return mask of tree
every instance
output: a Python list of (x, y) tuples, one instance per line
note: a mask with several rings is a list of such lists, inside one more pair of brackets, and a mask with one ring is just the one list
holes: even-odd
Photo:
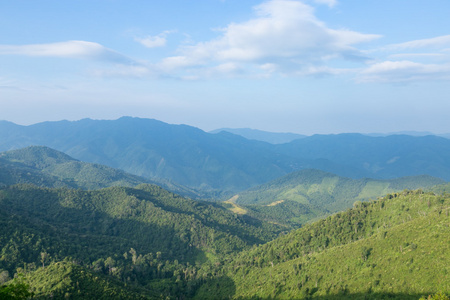
[(46, 252), (41, 252), (40, 255), (41, 253), (41, 257), (42, 267), (45, 268), (45, 262), (47, 261), (48, 257), (48, 253)]
[(19, 275), (19, 277), (14, 279), (10, 284), (0, 286), (0, 299), (8, 300), (19, 299), (27, 299), (32, 297), (33, 293), (29, 291), (30, 287), (26, 284), (23, 282), (22, 277), (24, 275)]

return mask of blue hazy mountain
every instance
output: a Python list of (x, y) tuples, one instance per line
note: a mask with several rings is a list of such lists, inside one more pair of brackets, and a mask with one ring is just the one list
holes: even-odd
[(307, 136), (294, 133), (286, 133), (270, 132), (247, 128), (223, 128), (210, 131), (210, 133), (229, 132), (234, 134), (239, 135), (247, 139), (260, 141), (267, 142), (273, 144), (281, 144), (290, 142), (294, 140), (306, 137)]

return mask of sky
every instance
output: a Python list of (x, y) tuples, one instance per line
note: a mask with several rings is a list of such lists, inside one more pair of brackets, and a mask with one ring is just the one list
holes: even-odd
[(307, 135), (351, 132), (370, 133), (385, 133), (403, 131), (426, 131), (438, 134), (450, 131), (450, 0), (415, 0), (403, 1), (381, 0), (272, 0), (268, 1), (240, 0), (75, 0), (1, 0), (0, 5), (0, 119), (24, 125), (47, 121), (91, 119), (115, 119), (126, 116), (157, 119), (172, 124), (187, 124), (207, 131), (220, 128), (250, 128), (276, 132), (293, 132)]

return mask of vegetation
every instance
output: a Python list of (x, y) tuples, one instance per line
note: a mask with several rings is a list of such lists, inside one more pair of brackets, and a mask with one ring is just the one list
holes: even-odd
[(239, 299), (255, 298), (304, 299), (310, 298), (319, 299), (415, 299), (434, 293), (450, 291), (450, 216), (450, 197), (419, 191), (414, 192), (404, 192), (389, 195), (379, 201), (361, 202), (354, 208), (345, 212), (336, 214), (318, 222), (306, 226), (265, 245), (237, 254), (234, 258), (226, 262), (220, 272), (220, 277), (201, 287), (196, 295), (198, 299), (205, 299), (214, 289), (220, 298), (232, 297)]
[(214, 292), (214, 298), (347, 299), (417, 299), (424, 296), (440, 297), (450, 291), (450, 243), (450, 196), (421, 191), (394, 193), (376, 201), (356, 202), (353, 208), (307, 225), (272, 241), (276, 225), (253, 223), (249, 216), (233, 214), (218, 204), (196, 202), (182, 198), (153, 185), (143, 185), (136, 189), (115, 187), (96, 191), (84, 191), (64, 189), (48, 189), (22, 185), (5, 188), (0, 191), (1, 235), (0, 277), (7, 285), (2, 286), (2, 293), (10, 287), (20, 291), (22, 286), (8, 280), (15, 274), (24, 273), (23, 286), (37, 298), (111, 299), (186, 298), (209, 299)]
[(440, 179), (429, 176), (412, 176), (389, 180), (363, 179), (351, 179), (318, 170), (309, 169), (294, 172), (263, 185), (252, 188), (235, 196), (236, 202), (247, 207), (252, 215), (265, 220), (288, 225), (297, 228), (309, 221), (340, 211), (350, 208), (357, 201), (365, 201), (383, 196), (389, 193), (401, 191), (407, 189), (430, 188), (444, 182)]
[[(222, 202), (192, 201), (136, 177), (104, 166), (79, 162), (58, 151), (43, 147), (31, 147), (20, 150), (0, 153), (0, 299), (212, 299), (387, 299), (447, 299), (450, 292), (450, 197), (448, 184), (433, 185), (443, 181), (429, 176), (406, 177), (394, 180), (354, 180), (315, 170), (297, 172)], [(383, 197), (367, 202), (368, 197), (389, 193)], [(413, 191), (398, 189), (418, 187), (427, 188)], [(346, 208), (345, 212), (331, 213)]]

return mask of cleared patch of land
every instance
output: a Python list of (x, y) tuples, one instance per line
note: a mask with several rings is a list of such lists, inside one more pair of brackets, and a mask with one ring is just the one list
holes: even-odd
[(231, 198), (223, 202), (226, 203), (233, 205), (231, 206), (233, 207), (229, 208), (231, 211), (237, 214), (241, 214), (242, 215), (247, 213), (247, 210), (246, 210), (240, 206), (236, 204), (236, 201), (239, 197), (239, 195), (236, 195)]
[(265, 206), (272, 207), (270, 206), (275, 206), (284, 202), (286, 200), (280, 200), (273, 202)]

